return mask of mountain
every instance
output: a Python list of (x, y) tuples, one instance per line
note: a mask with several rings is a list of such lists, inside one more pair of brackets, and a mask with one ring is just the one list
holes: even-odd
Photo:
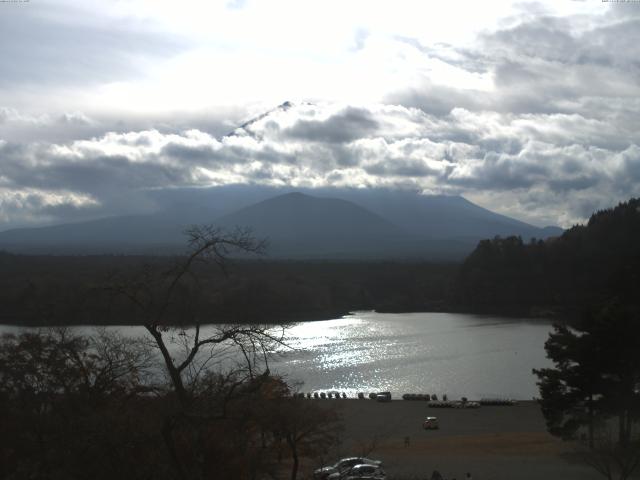
[(174, 219), (159, 215), (139, 215), (135, 216), (110, 217), (78, 223), (64, 224), (44, 227), (13, 229), (0, 233), (0, 248), (8, 251), (24, 253), (76, 253), (81, 254), (104, 253), (164, 253), (184, 241), (181, 225)]
[(461, 259), (472, 250), (480, 239), (497, 236), (519, 235), (526, 239), (533, 237), (544, 238), (555, 232), (541, 229), (482, 208), (461, 197), (420, 195), (415, 193), (384, 190), (331, 189), (303, 190), (297, 192), (265, 187), (232, 186), (173, 193), (174, 198), (165, 198), (157, 203), (172, 207), (155, 214), (104, 218), (85, 222), (45, 227), (16, 229), (0, 233), (0, 249), (25, 253), (172, 253), (184, 251), (185, 239), (181, 232), (190, 224), (213, 223), (227, 228), (250, 226), (258, 237), (268, 237), (270, 244), (269, 255), (276, 258), (422, 258), (434, 260), (450, 260)]
[(482, 239), (497, 236), (519, 235), (525, 239), (536, 238), (544, 238), (560, 235), (563, 230), (557, 227), (540, 228), (491, 211), (474, 204), (461, 196), (423, 195), (414, 192), (387, 190), (346, 189), (334, 193), (335, 197), (343, 198), (354, 202), (388, 219), (392, 219), (395, 224), (413, 234), (438, 238), (452, 238), (465, 239), (474, 243)]
[(228, 228), (246, 225), (252, 228), (256, 236), (269, 238), (271, 246), (270, 253), (277, 255), (303, 255), (313, 257), (331, 255), (340, 256), (360, 251), (381, 253), (381, 248), (390, 242), (403, 239), (408, 234), (386, 219), (351, 202), (334, 198), (321, 198), (294, 192), (272, 198), (247, 207), (218, 219), (216, 223)]
[[(456, 238), (476, 244), (479, 240), (496, 236), (520, 235), (526, 240), (532, 238), (546, 238), (562, 234), (563, 230), (558, 227), (548, 227), (540, 228), (494, 212), (476, 205), (460, 196), (430, 195), (422, 195), (413, 191), (401, 191), (378, 188), (370, 188), (364, 189), (326, 187), (322, 188), (299, 188), (294, 191), (316, 197), (335, 198), (352, 202), (382, 217), (411, 234), (436, 238)], [(238, 185), (229, 185), (205, 189), (176, 189), (153, 200), (160, 204), (167, 205), (181, 204), (185, 208), (209, 208), (214, 204), (220, 210), (231, 214), (239, 209), (282, 194), (295, 192), (290, 188)], [(211, 218), (203, 220), (210, 222)]]

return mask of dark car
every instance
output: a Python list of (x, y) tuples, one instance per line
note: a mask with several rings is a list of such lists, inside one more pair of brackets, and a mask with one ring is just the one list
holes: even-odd
[(376, 400), (379, 402), (391, 402), (392, 398), (392, 396), (390, 392), (380, 392), (376, 394)]

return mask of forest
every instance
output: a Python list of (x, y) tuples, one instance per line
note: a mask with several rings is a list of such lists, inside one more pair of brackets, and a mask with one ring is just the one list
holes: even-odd
[[(210, 265), (196, 265), (200, 277), (199, 296), (201, 314), (205, 323), (328, 319), (356, 310), (401, 311), (429, 311), (443, 309), (447, 295), (458, 265), (449, 263), (408, 262), (320, 261), (280, 261), (258, 259), (230, 261), (225, 271)], [(0, 267), (4, 273), (0, 280), (0, 301), (3, 306), (0, 316), (0, 322), (19, 325), (140, 324), (134, 313), (113, 296), (111, 286), (115, 283), (146, 279), (170, 270), (180, 263), (182, 257), (90, 256), (26, 256), (0, 253)]]
[(566, 231), (561, 236), (543, 241), (534, 239), (527, 243), (518, 237), (497, 238), (483, 240), (463, 263), (453, 282), (450, 300), (453, 307), (473, 312), (506, 313), (571, 318), (582, 314), (585, 310), (614, 298), (626, 305), (637, 305), (640, 300), (640, 199), (632, 199), (613, 208), (595, 212), (586, 225), (577, 225)]

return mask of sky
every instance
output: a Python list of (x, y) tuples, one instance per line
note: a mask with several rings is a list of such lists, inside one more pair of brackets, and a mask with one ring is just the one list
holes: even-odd
[(105, 216), (155, 211), (164, 192), (240, 183), (288, 187), (340, 187), (406, 189), (428, 194), (460, 195), (484, 207), (536, 225), (570, 226), (583, 221), (593, 212), (640, 194), (640, 2), (572, 1), (526, 2), (334, 0), (249, 0), (207, 1), (121, 0), (105, 1), (32, 0), (0, 2), (0, 230), (21, 226), (61, 223)]

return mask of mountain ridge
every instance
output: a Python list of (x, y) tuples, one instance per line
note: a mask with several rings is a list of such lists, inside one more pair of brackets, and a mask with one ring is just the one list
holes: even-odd
[(249, 204), (235, 208), (244, 190), (239, 189), (217, 208), (212, 208), (213, 201), (184, 207), (179, 211), (167, 211), (154, 214), (120, 216), (62, 225), (16, 229), (0, 232), (0, 249), (22, 253), (172, 253), (184, 251), (184, 238), (180, 233), (189, 225), (195, 223), (212, 223), (228, 228), (239, 226), (252, 227), (257, 236), (269, 237), (273, 244), (268, 254), (278, 257), (305, 258), (421, 258), (449, 260), (462, 258), (472, 250), (479, 239), (511, 235), (545, 238), (545, 230), (482, 208), (461, 197), (418, 195), (414, 193), (385, 191), (319, 190), (312, 195), (303, 189), (296, 191), (268, 190), (254, 194)]

